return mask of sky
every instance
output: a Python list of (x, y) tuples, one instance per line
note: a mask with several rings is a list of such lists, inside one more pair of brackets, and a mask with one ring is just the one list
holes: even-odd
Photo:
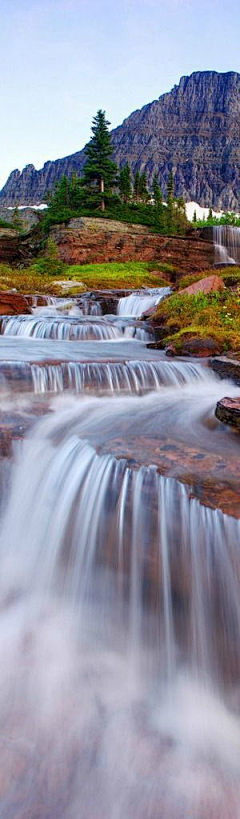
[(113, 128), (121, 123), (132, 111), (157, 98), (179, 82), (180, 77), (197, 70), (240, 71), (239, 31), (240, 27), (240, 0), (138, 0), (1, 0), (0, 51), (1, 73), (0, 104), (1, 116), (0, 139), (0, 189), (5, 182), (11, 170), (33, 163), (39, 169), (47, 159), (55, 159), (80, 150), (89, 139), (92, 119), (98, 108), (104, 108)]

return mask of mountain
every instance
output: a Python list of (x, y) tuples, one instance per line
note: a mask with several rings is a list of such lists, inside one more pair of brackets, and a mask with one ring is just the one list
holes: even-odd
[[(212, 206), (217, 209), (238, 209), (240, 196), (240, 74), (234, 72), (222, 73), (207, 71), (193, 73), (188, 77), (182, 77), (178, 85), (158, 99), (131, 114), (120, 126), (112, 131), (112, 140), (114, 147), (114, 158), (120, 166), (128, 159), (133, 173), (138, 169), (146, 172), (150, 184), (156, 171), (165, 194), (169, 171), (173, 169), (175, 181), (175, 194), (189, 201), (193, 200), (204, 206)], [(7, 206), (15, 204), (37, 204), (44, 201), (46, 193), (63, 174), (70, 176), (75, 171), (80, 174), (84, 165), (84, 149), (65, 158), (46, 162), (41, 170), (37, 171), (33, 165), (27, 165), (22, 172), (14, 169), (0, 193), (0, 204)]]

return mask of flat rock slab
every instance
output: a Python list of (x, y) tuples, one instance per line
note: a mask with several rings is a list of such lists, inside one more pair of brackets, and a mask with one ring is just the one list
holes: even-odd
[(215, 414), (218, 419), (222, 422), (230, 425), (240, 430), (240, 395), (239, 398), (235, 398), (225, 397), (218, 402), (216, 408)]

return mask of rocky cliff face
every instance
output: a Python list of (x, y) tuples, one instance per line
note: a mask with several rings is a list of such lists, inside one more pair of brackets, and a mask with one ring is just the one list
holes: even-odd
[[(212, 267), (214, 262), (214, 250), (212, 244), (194, 237), (169, 237), (147, 232), (145, 228), (139, 231), (139, 226), (123, 224), (99, 219), (80, 218), (71, 220), (67, 226), (61, 225), (52, 227), (50, 234), (58, 248), (59, 259), (69, 264), (99, 263), (117, 261), (152, 261), (156, 260), (173, 264), (175, 271), (175, 280), (180, 273), (195, 272)], [(156, 271), (156, 281), (159, 274)]]
[[(169, 171), (173, 169), (175, 180), (175, 193), (189, 201), (194, 200), (203, 205), (226, 209), (238, 209), (240, 194), (240, 74), (233, 72), (225, 73), (209, 72), (195, 72), (189, 77), (182, 77), (178, 85), (155, 101), (130, 115), (112, 134), (115, 158), (121, 166), (127, 159), (133, 171), (146, 171), (150, 184), (156, 171), (165, 194)], [(84, 150), (68, 157), (47, 163), (37, 172), (33, 165), (28, 165), (21, 174), (18, 170), (13, 171), (0, 195), (0, 204), (11, 205), (17, 201), (21, 204), (36, 204), (44, 200), (46, 193), (63, 174), (70, 176), (75, 170), (80, 173), (84, 164)]]

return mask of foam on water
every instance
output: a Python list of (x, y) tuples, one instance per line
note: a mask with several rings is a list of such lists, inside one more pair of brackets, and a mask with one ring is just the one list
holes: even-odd
[(118, 307), (118, 315), (135, 317), (140, 316), (147, 312), (151, 308), (155, 306), (163, 299), (170, 294), (171, 290), (169, 287), (145, 289), (141, 291), (130, 292), (132, 293), (128, 296), (124, 297), (119, 300)]

